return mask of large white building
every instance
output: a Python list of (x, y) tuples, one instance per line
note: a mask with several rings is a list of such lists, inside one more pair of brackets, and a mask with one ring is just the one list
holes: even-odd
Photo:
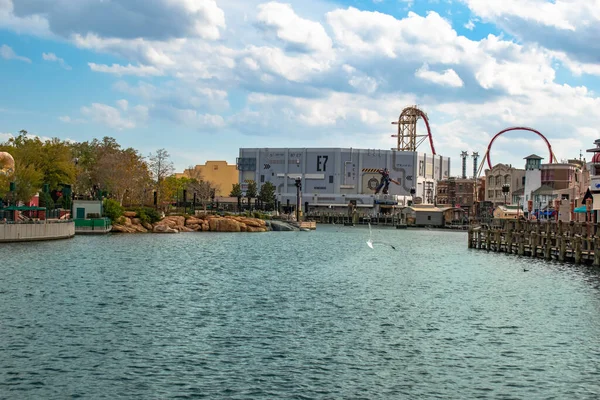
[[(296, 192), (295, 179), (300, 178), (302, 182), (302, 204), (308, 203), (309, 207), (346, 207), (350, 201), (355, 201), (358, 207), (367, 207), (379, 210), (377, 205), (405, 205), (408, 200), (412, 198), (410, 189), (414, 189), (414, 203), (433, 204), (436, 191), (436, 181), (448, 178), (450, 171), (450, 158), (417, 152), (373, 149), (331, 148), (240, 148), (237, 163), (240, 182), (244, 191), (247, 182), (251, 180), (256, 181), (259, 191), (262, 184), (269, 182), (275, 185), (278, 199), (283, 205), (296, 203)], [(399, 186), (391, 182), (388, 195), (374, 195), (375, 189), (380, 182), (382, 176), (377, 171), (382, 168), (388, 168), (392, 179), (399, 181)]]

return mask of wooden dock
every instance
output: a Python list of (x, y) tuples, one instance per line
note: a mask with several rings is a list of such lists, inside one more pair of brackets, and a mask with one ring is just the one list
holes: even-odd
[(550, 260), (554, 259), (563, 262), (573, 262), (577, 264), (591, 264), (595, 266), (600, 266), (600, 237), (596, 236), (598, 225), (591, 223), (566, 223), (560, 222), (502, 221), (498, 225), (470, 227), (468, 233), (468, 248), (496, 252), (501, 252)]

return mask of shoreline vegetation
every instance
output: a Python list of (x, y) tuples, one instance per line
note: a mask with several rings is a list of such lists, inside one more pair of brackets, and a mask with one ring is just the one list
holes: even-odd
[[(28, 205), (39, 195), (35, 205), (47, 209), (46, 216), (71, 212), (73, 200), (97, 200), (103, 202), (103, 214), (91, 218), (108, 217), (118, 231), (156, 231), (156, 226), (163, 226), (180, 231), (186, 230), (251, 232), (268, 228), (268, 224), (257, 222), (270, 217), (265, 212), (275, 210), (275, 187), (269, 184), (262, 185), (260, 191), (256, 190), (256, 182), (249, 182), (246, 192), (242, 192), (240, 183), (230, 188), (220, 187), (219, 183), (208, 180), (192, 166), (186, 169), (184, 176), (177, 175), (169, 154), (164, 148), (145, 156), (135, 149), (122, 147), (114, 138), (108, 137), (82, 142), (66, 141), (58, 139), (43, 140), (22, 130), (18, 135), (0, 143), (0, 152), (8, 152), (14, 160), (14, 166), (0, 165), (0, 210), (9, 205)], [(227, 205), (238, 213), (233, 216), (222, 216), (226, 210), (219, 207), (218, 198), (224, 196), (237, 198), (237, 207)], [(181, 223), (179, 219), (174, 220), (168, 215), (179, 215), (191, 207), (194, 220), (189, 221), (190, 216), (186, 215)], [(218, 210), (221, 217), (212, 222), (213, 217), (204, 215)], [(242, 197), (247, 199), (246, 206), (242, 206)], [(163, 223), (160, 216), (167, 216)]]

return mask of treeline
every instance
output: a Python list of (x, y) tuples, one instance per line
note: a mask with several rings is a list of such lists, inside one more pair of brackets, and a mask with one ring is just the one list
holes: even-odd
[[(193, 176), (181, 178), (174, 177), (174, 168), (167, 150), (160, 149), (146, 157), (133, 148), (123, 148), (114, 138), (106, 137), (102, 139), (83, 142), (73, 142), (54, 139), (47, 141), (28, 135), (26, 131), (20, 131), (18, 136), (0, 144), (0, 150), (10, 153), (15, 161), (14, 173), (7, 175), (0, 174), (0, 198), (12, 202), (27, 202), (40, 191), (42, 206), (51, 206), (51, 202), (68, 200), (61, 194), (69, 187), (74, 197), (86, 199), (110, 198), (125, 206), (152, 206), (156, 203), (158, 207), (166, 209), (174, 201), (181, 197), (184, 188), (190, 195), (195, 193), (199, 205), (206, 205), (214, 197), (215, 185), (202, 179), (193, 168), (188, 169)], [(10, 182), (14, 183), (12, 192)]]

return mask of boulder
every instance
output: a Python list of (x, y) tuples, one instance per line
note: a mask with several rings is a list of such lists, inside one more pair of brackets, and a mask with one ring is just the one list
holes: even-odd
[(221, 232), (241, 232), (240, 223), (232, 219), (224, 218), (219, 220), (218, 225), (218, 231)]
[(269, 226), (271, 230), (276, 231), (297, 231), (300, 230), (296, 227), (288, 223), (283, 221), (278, 221), (272, 220), (270, 221), (269, 222)]
[(137, 224), (133, 224), (131, 227), (135, 232), (146, 233), (149, 231), (141, 225)]
[(135, 225), (141, 225), (141, 219), (139, 218), (131, 218), (131, 223)]
[(193, 232), (194, 230), (189, 227), (183, 226), (184, 227), (179, 227), (179, 232)]
[(198, 218), (192, 217), (191, 217), (184, 221), (186, 226), (197, 225), (202, 223), (202, 220)]
[(153, 228), (152, 224), (148, 223), (149, 222), (144, 222), (143, 224), (142, 222), (142, 226), (148, 230), (148, 231), (152, 231), (153, 229)]
[(135, 233), (136, 231), (131, 226), (127, 226), (119, 224), (113, 224), (112, 227), (111, 231), (113, 232), (130, 233)]
[(162, 219), (162, 220), (157, 223), (157, 225), (165, 225), (171, 228), (178, 229), (176, 228), (185, 226), (185, 217), (181, 216), (169, 216)]
[(164, 224), (160, 225), (156, 225), (154, 228), (153, 232), (158, 233), (179, 233), (179, 231), (168, 226)]
[(128, 218), (132, 218), (136, 217), (137, 213), (134, 211), (125, 211), (123, 214), (123, 216)]
[(267, 229), (265, 227), (261, 227), (247, 226), (247, 232), (266, 232)]
[(122, 217), (123, 223), (123, 225), (127, 226), (131, 226), (132, 224), (132, 222), (130, 218), (126, 217)]

